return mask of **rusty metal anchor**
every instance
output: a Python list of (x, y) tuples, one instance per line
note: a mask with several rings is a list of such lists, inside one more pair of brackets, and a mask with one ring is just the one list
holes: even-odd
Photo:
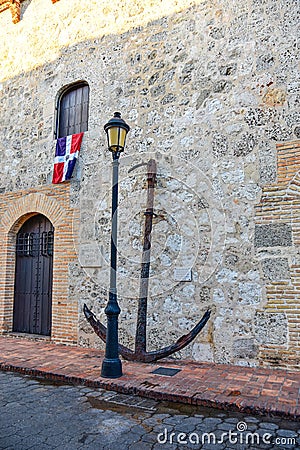
[[(135, 341), (135, 349), (134, 351), (120, 344), (119, 345), (119, 352), (124, 359), (132, 361), (151, 362), (164, 358), (182, 349), (192, 342), (206, 324), (212, 311), (207, 310), (201, 319), (189, 333), (181, 337), (174, 343), (159, 350), (148, 352), (146, 350), (146, 345), (147, 307), (149, 284), (150, 261), (151, 247), (151, 235), (154, 212), (154, 191), (156, 183), (156, 178), (157, 170), (155, 160), (152, 159), (147, 162), (147, 201), (145, 214), (144, 235), (141, 268), (141, 279), (138, 305), (137, 322)], [(83, 313), (96, 334), (106, 343), (106, 327), (99, 321), (91, 310), (84, 304)]]

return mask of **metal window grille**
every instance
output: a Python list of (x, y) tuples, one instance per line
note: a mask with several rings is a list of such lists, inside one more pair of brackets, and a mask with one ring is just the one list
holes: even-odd
[(44, 256), (51, 256), (53, 255), (54, 235), (53, 231), (48, 231), (50, 232), (43, 231), (45, 232), (42, 232), (40, 240), (41, 245), (40, 246), (41, 254)]
[(17, 239), (16, 251), (18, 256), (33, 256), (34, 246), (34, 233), (19, 233)]
[(54, 231), (45, 232), (45, 231), (40, 234), (38, 233), (19, 233), (17, 237), (16, 252), (18, 256), (37, 256), (39, 253), (43, 256), (53, 256), (54, 240)]

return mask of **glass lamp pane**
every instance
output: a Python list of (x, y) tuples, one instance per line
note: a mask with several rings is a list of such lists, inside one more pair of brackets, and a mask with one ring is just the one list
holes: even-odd
[(109, 148), (119, 147), (118, 146), (118, 140), (119, 134), (118, 132), (119, 128), (117, 127), (113, 127), (108, 129), (108, 144)]
[(124, 129), (120, 127), (112, 127), (108, 129), (108, 145), (111, 151), (123, 151), (125, 146), (125, 142), (127, 131)]
[(120, 148), (121, 146), (123, 150), (125, 146), (126, 133), (127, 134), (126, 130), (122, 128), (120, 128), (120, 133), (119, 142)]

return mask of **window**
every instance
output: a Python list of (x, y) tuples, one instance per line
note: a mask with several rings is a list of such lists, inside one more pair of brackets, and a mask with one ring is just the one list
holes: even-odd
[(58, 116), (56, 137), (58, 138), (78, 133), (83, 132), (88, 130), (88, 120), (89, 98), (89, 88), (88, 83), (82, 82), (71, 86), (64, 90), (58, 101)]

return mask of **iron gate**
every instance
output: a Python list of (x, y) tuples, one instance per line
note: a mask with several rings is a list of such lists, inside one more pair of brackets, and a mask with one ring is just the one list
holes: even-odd
[(36, 215), (27, 220), (20, 230), (17, 236), (16, 251), (15, 286), (14, 304), (13, 331), (20, 332), (44, 335), (51, 335), (52, 286), (53, 258), (54, 229), (50, 221), (44, 215)]

